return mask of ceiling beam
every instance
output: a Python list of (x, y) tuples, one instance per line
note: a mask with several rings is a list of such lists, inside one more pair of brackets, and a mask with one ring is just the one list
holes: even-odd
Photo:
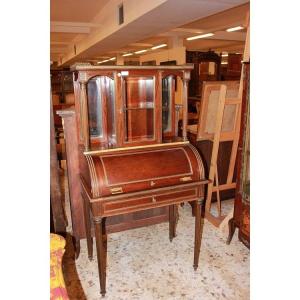
[(50, 24), (50, 30), (51, 32), (68, 33), (78, 33), (89, 34), (92, 27), (93, 28), (97, 28), (103, 26), (100, 24), (95, 23), (79, 22), (64, 22), (52, 21)]
[(153, 45), (154, 44), (146, 43), (132, 43), (127, 46), (134, 47), (152, 47)]

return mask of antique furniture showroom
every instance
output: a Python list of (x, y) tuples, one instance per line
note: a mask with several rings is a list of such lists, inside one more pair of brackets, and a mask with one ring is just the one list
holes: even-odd
[(250, 199), (250, 185), (249, 170), (250, 150), (249, 127), (250, 103), (249, 2), (245, 1), (138, 1), (78, 1), (70, 6), (67, 0), (51, 0), (51, 111), (51, 190), (51, 299), (97, 299), (102, 296), (111, 299), (249, 299)]

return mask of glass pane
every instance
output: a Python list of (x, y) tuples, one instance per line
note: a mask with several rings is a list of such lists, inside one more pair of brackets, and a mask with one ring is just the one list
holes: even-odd
[(162, 79), (162, 118), (163, 132), (167, 132), (171, 131), (172, 117), (172, 106), (171, 108), (172, 102), (172, 79), (173, 81), (172, 75)]
[(102, 137), (103, 135), (102, 118), (101, 110), (102, 112), (102, 103), (103, 101), (101, 92), (100, 94), (101, 88), (101, 82), (100, 77), (97, 77), (90, 79), (87, 85), (88, 102), (89, 120), (89, 126), (90, 136), (93, 137)]
[(107, 133), (109, 140), (113, 139), (115, 136), (115, 99), (114, 80), (106, 76), (98, 76), (89, 80), (87, 87), (88, 100), (89, 120), (89, 128), (91, 137), (103, 137), (104, 134), (103, 129), (103, 111), (106, 105), (108, 124)]
[(115, 131), (115, 91), (114, 80), (108, 77), (104, 76), (102, 78), (101, 76), (102, 85), (104, 92), (106, 100), (107, 114), (107, 126), (108, 136), (109, 142), (113, 144), (115, 141), (116, 132)]
[(125, 141), (152, 140), (154, 137), (154, 77), (124, 77), (125, 99), (124, 103), (125, 119)]

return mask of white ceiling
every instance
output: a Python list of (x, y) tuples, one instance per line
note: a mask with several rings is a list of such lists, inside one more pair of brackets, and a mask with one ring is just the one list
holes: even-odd
[[(239, 51), (243, 48), (246, 34), (242, 31), (229, 33), (224, 29), (243, 24), (249, 7), (249, 2), (241, 0), (157, 0), (145, 1), (123, 0), (125, 21), (120, 27), (117, 23), (116, 13), (117, 5), (120, 1), (113, 0), (51, 0), (51, 60), (69, 64), (76, 61), (95, 60), (130, 51), (135, 51), (163, 43), (167, 43), (170, 38), (174, 37), (184, 38), (184, 45), (189, 50), (204, 50), (212, 49), (220, 51)], [(205, 39), (190, 41), (186, 41), (186, 37), (196, 35), (200, 32), (211, 32), (215, 32), (215, 36)]]

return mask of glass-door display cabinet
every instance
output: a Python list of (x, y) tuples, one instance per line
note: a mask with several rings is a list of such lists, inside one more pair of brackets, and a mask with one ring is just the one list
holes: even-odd
[[(80, 143), (85, 145), (85, 150), (106, 149), (137, 146), (179, 141), (186, 141), (186, 122), (185, 113), (187, 109), (187, 85), (190, 78), (191, 65), (183, 66), (146, 66), (140, 67), (126, 66), (119, 66), (113, 67), (109, 66), (97, 67), (92, 66), (88, 67), (79, 66), (74, 68), (74, 77), (75, 103), (78, 125), (80, 132), (79, 137)], [(181, 138), (177, 136), (175, 130), (176, 126), (175, 101), (175, 86), (177, 77), (181, 78), (184, 92), (183, 99), (183, 133)]]
[[(205, 178), (204, 168), (200, 155), (187, 139), (187, 106), (188, 83), (193, 65), (171, 66), (89, 66), (78, 65), (72, 66), (75, 98), (75, 109), (59, 113), (63, 119), (66, 141), (67, 161), (73, 233), (76, 241), (76, 249), (79, 249), (79, 240), (86, 237), (89, 259), (93, 254), (93, 235), (96, 239), (98, 264), (100, 279), (101, 293), (105, 295), (105, 269), (107, 233), (169, 221), (169, 237), (171, 241), (176, 235), (177, 204), (189, 201), (193, 206), (195, 222), (194, 269), (198, 267), (201, 233), (201, 210), (204, 199), (204, 187), (208, 182)], [(177, 136), (176, 125), (178, 121), (175, 112), (175, 82), (181, 82), (182, 124), (182, 136)]]

